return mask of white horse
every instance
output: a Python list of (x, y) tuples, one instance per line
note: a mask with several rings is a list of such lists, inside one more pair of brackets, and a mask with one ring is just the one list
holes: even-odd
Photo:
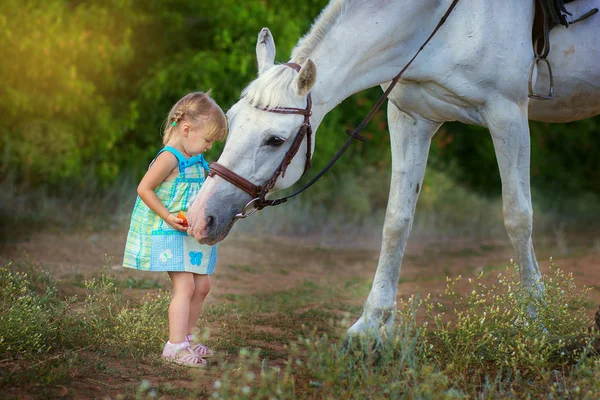
[[(600, 16), (594, 16), (566, 28), (559, 26), (550, 33), (550, 60), (554, 73), (555, 101), (529, 100), (528, 95), (528, 72), (534, 56), (531, 37), (535, 0), (461, 0), (446, 22), (409, 68), (389, 97), (388, 112), (392, 158), (391, 186), (383, 231), (381, 251), (373, 284), (361, 317), (347, 332), (350, 336), (389, 327), (393, 321), (400, 269), (423, 178), (432, 137), (445, 121), (458, 121), (487, 127), (491, 133), (501, 176), (504, 222), (520, 267), (522, 284), (535, 296), (543, 295), (544, 290), (532, 243), (532, 208), (530, 192), (530, 141), (528, 121), (569, 122), (600, 114)], [(315, 131), (326, 114), (347, 97), (361, 90), (379, 85), (384, 88), (422, 45), (450, 4), (452, 0), (332, 0), (292, 52), (291, 61), (303, 66), (299, 72), (287, 66), (274, 64), (275, 44), (268, 28), (260, 32), (257, 45), (258, 78), (245, 89), (242, 97), (228, 112), (230, 135), (218, 162), (257, 185), (261, 185), (271, 177), (287, 151), (303, 120), (302, 115), (285, 115), (266, 112), (261, 107), (306, 107), (308, 93), (312, 93), (313, 113), (310, 120)], [(218, 176), (208, 179), (189, 211), (190, 234), (203, 243), (217, 243), (228, 234), (235, 216), (251, 200), (250, 195)], [(307, 155), (305, 140), (284, 176), (277, 180), (274, 190), (288, 188), (302, 176)], [(575, 18), (600, 5), (600, 0), (579, 0), (567, 6)], [(546, 70), (534, 73), (538, 92), (550, 86)]]

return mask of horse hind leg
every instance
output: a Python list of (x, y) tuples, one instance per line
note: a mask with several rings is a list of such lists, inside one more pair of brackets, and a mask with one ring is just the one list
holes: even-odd
[(388, 122), (390, 129), (390, 136), (392, 156), (392, 173), (389, 197), (383, 230), (382, 245), (376, 272), (372, 286), (360, 318), (347, 332), (349, 338), (356, 336), (368, 336), (380, 339), (380, 330), (392, 327), (394, 322), (396, 297), (401, 265), (407, 241), (412, 224), (416, 205), (422, 184), (429, 150), (432, 137), (441, 125), (417, 116), (408, 115), (389, 102), (388, 107)]
[[(503, 211), (505, 226), (514, 249), (521, 276), (521, 284), (534, 298), (541, 298), (545, 291), (532, 243), (533, 215), (530, 185), (530, 138), (527, 114), (527, 107), (508, 102), (505, 102), (487, 113), (488, 127), (492, 137), (502, 182)], [(535, 310), (530, 307), (530, 314), (535, 314)]]

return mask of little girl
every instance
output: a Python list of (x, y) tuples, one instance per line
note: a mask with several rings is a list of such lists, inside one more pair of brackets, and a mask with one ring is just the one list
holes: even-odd
[(210, 288), (209, 276), (214, 271), (217, 255), (217, 246), (201, 245), (187, 235), (187, 221), (177, 216), (180, 211), (186, 212), (203, 183), (208, 165), (201, 154), (211, 148), (213, 141), (223, 141), (227, 134), (227, 120), (222, 110), (207, 93), (194, 92), (186, 95), (174, 105), (169, 113), (163, 139), (164, 145), (150, 165), (137, 190), (138, 195), (132, 215), (124, 256), (124, 267), (153, 271), (166, 271), (173, 282), (173, 297), (169, 307), (169, 338), (163, 350), (163, 356), (170, 361), (193, 367), (203, 367), (206, 363), (205, 358), (213, 355), (212, 351), (205, 346), (195, 341), (192, 331), (195, 326)]

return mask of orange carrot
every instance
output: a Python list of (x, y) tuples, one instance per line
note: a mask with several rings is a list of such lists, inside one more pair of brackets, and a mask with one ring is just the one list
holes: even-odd
[(183, 220), (182, 225), (186, 227), (188, 226), (188, 222), (186, 216), (183, 212), (184, 211), (179, 211), (177, 215), (177, 217)]

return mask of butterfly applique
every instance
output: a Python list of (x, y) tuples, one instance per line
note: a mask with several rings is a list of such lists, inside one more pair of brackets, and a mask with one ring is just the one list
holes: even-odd
[(194, 265), (200, 266), (203, 254), (202, 253), (202, 252), (195, 251), (191, 251), (189, 252), (190, 258), (190, 262), (193, 266)]

